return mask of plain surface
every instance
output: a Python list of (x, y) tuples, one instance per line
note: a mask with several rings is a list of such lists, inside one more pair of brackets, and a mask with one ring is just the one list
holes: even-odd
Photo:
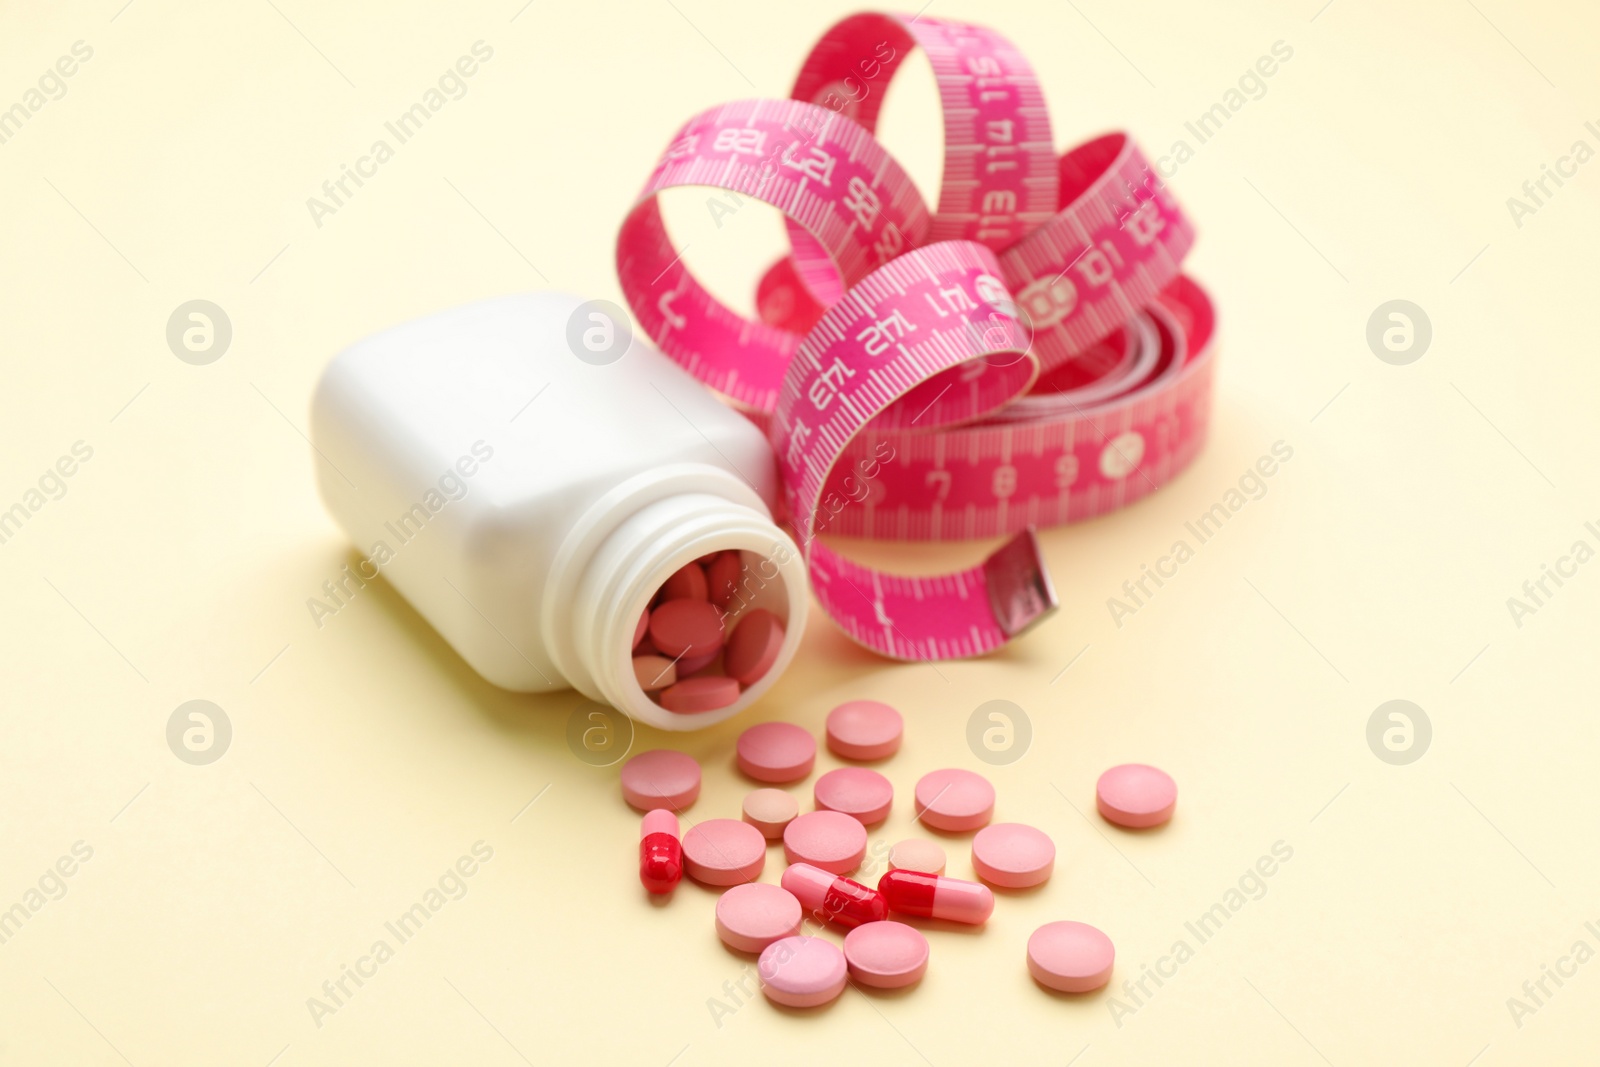
[[(619, 799), (615, 769), (584, 765), (566, 747), (571, 694), (522, 699), (484, 685), (380, 582), (316, 627), (305, 605), (352, 557), (316, 498), (305, 423), (312, 384), (329, 356), (360, 337), (421, 313), (545, 284), (617, 301), (611, 237), (657, 155), (687, 116), (732, 97), (784, 94), (809, 44), (853, 3), (310, 4), (95, 3), (10, 6), (0, 18), (0, 103), (13, 104), (79, 38), (95, 55), (2, 146), (0, 501), (9, 506), (81, 438), (95, 453), (0, 552), (2, 904), (16, 904), (64, 856), (76, 872), (0, 949), (6, 1058), (25, 1063), (267, 1065), (572, 1062), (644, 1064), (1033, 1061), (1107, 1063), (1442, 1064), (1574, 1063), (1591, 1059), (1600, 964), (1586, 963), (1517, 1027), (1506, 1004), (1600, 925), (1600, 731), (1592, 679), (1600, 569), (1587, 563), (1517, 629), (1505, 602), (1599, 520), (1594, 289), (1600, 159), (1515, 226), (1505, 202), (1600, 120), (1599, 17), (1591, 5), (1474, 0), (1069, 4), (935, 1), (928, 14), (982, 19), (1021, 45), (1042, 75), (1060, 147), (1117, 125), (1161, 153), (1281, 38), (1295, 55), (1171, 180), (1201, 234), (1190, 264), (1219, 301), (1222, 333), (1212, 441), (1179, 481), (1124, 513), (1041, 535), (1063, 609), (1008, 652), (973, 664), (890, 665), (857, 651), (818, 614), (794, 667), (750, 714), (688, 738), (641, 730), (633, 750), (680, 743), (706, 763), (705, 792), (684, 820), (736, 816), (748, 783), (732, 771), (732, 741), (750, 720), (786, 717), (814, 729), (844, 699), (884, 699), (907, 716), (904, 750), (880, 768), (903, 795), (933, 767), (971, 766), (997, 784), (997, 819), (1034, 823), (1058, 842), (1058, 874), (1039, 892), (1003, 898), (980, 933), (930, 932), (936, 964), (916, 989), (891, 999), (847, 993), (817, 1019), (738, 999), (743, 966), (712, 934), (712, 893), (687, 882), (657, 908), (636, 881), (638, 816)], [(495, 56), (319, 230), (304, 205), (481, 37)], [(1111, 989), (1086, 998), (1052, 998), (1027, 976), (1023, 947), (1034, 928), (1067, 917), (1107, 930), (1120, 951)], [(1295, 457), (1119, 629), (1105, 606), (1280, 439)], [(1093, 781), (1108, 766), (1137, 759), (1171, 770), (1185, 794), (1172, 824), (1135, 835), (1096, 822)], [(478, 867), (319, 1029), (306, 1005), (465, 857)], [(916, 58), (891, 90), (885, 140), (920, 179), (937, 175), (934, 95)], [(767, 261), (745, 239), (762, 217), (752, 205), (715, 228), (692, 199), (689, 259), (747, 287)], [(1395, 297), (1420, 303), (1434, 323), (1433, 348), (1410, 367), (1380, 363), (1363, 338), (1373, 308)], [(232, 719), (232, 748), (209, 767), (180, 763), (163, 736), (174, 707), (196, 697), (217, 702)], [(209, 367), (181, 364), (163, 338), (173, 308), (203, 297), (231, 315), (233, 347)], [(1367, 747), (1367, 719), (1394, 697), (1427, 710), (1433, 746), (1409, 767), (1385, 764)], [(990, 767), (968, 749), (968, 718), (997, 698), (1026, 710), (1032, 745), (1016, 763)], [(1133, 1014), (1111, 1015), (1112, 996), (1182, 939), (1195, 951)], [(976, 560), (989, 546), (873, 546), (861, 555), (909, 568)], [(874, 848), (917, 833), (907, 802), (873, 836)], [(1226, 901), (1241, 904), (1202, 945), (1186, 926)], [(946, 840), (952, 875), (969, 878), (964, 840)]]

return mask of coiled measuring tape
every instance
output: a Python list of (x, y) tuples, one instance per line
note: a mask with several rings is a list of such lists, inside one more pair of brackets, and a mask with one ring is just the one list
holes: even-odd
[[(1032, 69), (1008, 41), (987, 28), (925, 17), (860, 14), (830, 28), (805, 62), (790, 100), (740, 100), (698, 114), (674, 136), (621, 227), (616, 253), (620, 285), (642, 330), (667, 354), (766, 428), (779, 460), (786, 509), (823, 610), (855, 640), (884, 655), (908, 661), (984, 654), (1021, 633), (1057, 606), (1032, 529), (1090, 517), (1137, 500), (1172, 479), (1191, 461), (1207, 437), (1214, 311), (1202, 288), (1179, 272), (1195, 231), (1130, 137), (1109, 133), (1055, 158), (1044, 101)], [(731, 311), (698, 283), (670, 242), (655, 198), (664, 189), (707, 186), (769, 204), (784, 215), (793, 252), (759, 279), (756, 320)], [(924, 49), (937, 80), (944, 117), (945, 162), (938, 207), (931, 213), (904, 170), (872, 135), (886, 86), (912, 47)], [(978, 566), (943, 576), (904, 577), (852, 562), (817, 540), (821, 532), (894, 540), (950, 540), (1015, 535)]]

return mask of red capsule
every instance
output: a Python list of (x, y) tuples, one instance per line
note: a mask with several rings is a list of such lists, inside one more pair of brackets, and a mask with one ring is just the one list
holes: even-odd
[(665, 894), (671, 892), (681, 879), (683, 871), (682, 853), (678, 820), (672, 812), (666, 809), (654, 809), (645, 814), (641, 826), (640, 857), (640, 881), (651, 894)]
[(787, 868), (781, 878), (781, 886), (798, 899), (805, 914), (819, 922), (831, 922), (843, 927), (850, 928), (886, 919), (889, 906), (881, 893), (846, 877), (838, 876), (807, 863), (794, 863)]
[(887, 902), (890, 910), (914, 917), (927, 917), (975, 925), (984, 923), (993, 911), (993, 894), (987, 887), (978, 883), (906, 869), (893, 869), (886, 872), (879, 881), (879, 890)]

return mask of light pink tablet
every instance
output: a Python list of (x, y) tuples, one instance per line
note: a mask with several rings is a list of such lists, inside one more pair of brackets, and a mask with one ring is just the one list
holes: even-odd
[(664, 808), (680, 812), (698, 797), (701, 786), (701, 768), (692, 757), (674, 750), (658, 749), (640, 753), (627, 761), (621, 768), (620, 778), (623, 795), (628, 804), (641, 811)]
[(901, 744), (903, 733), (903, 719), (899, 712), (888, 705), (875, 701), (863, 700), (844, 703), (833, 709), (826, 718), (825, 731), (828, 748), (842, 758), (858, 760), (879, 760), (894, 754)]
[(739, 698), (741, 691), (737, 682), (728, 678), (712, 676), (704, 676), (682, 680), (660, 692), (658, 700), (661, 706), (668, 711), (683, 714), (690, 714), (718, 709), (735, 703)]
[(1002, 823), (988, 826), (977, 832), (972, 843), (972, 863), (977, 876), (993, 885), (1009, 888), (1024, 888), (1040, 884), (1051, 876), (1055, 855), (1055, 846), (1047, 835), (1033, 827), (1018, 823)]
[(720, 896), (715, 907), (715, 922), (718, 935), (724, 943), (737, 951), (759, 953), (776, 940), (797, 935), (801, 927), (802, 907), (794, 895), (779, 886), (758, 882), (732, 886)]
[(740, 735), (736, 744), (737, 766), (748, 776), (762, 782), (785, 783), (804, 779), (813, 769), (817, 746), (810, 732), (792, 723), (768, 722), (751, 726)]
[(684, 834), (682, 841), (684, 869), (689, 876), (706, 885), (725, 886), (751, 882), (760, 876), (766, 856), (766, 838), (752, 826), (739, 820), (727, 819), (710, 819), (697, 824)]
[(647, 692), (652, 692), (675, 685), (677, 678), (677, 668), (671, 659), (657, 655), (635, 655), (632, 660), (635, 677), (641, 689)]
[(889, 869), (903, 869), (938, 875), (944, 873), (946, 865), (946, 856), (942, 847), (934, 841), (923, 839), (908, 839), (895, 843), (890, 849), (888, 863)]
[(921, 932), (910, 926), (894, 921), (878, 921), (859, 926), (846, 935), (843, 950), (850, 975), (860, 984), (882, 988), (899, 988), (913, 984), (924, 975), (929, 957), (928, 942)]
[(849, 815), (830, 811), (813, 811), (799, 816), (789, 823), (783, 834), (786, 863), (807, 863), (838, 875), (848, 874), (858, 868), (864, 857), (867, 844), (867, 831), (861, 822)]
[(873, 770), (855, 767), (844, 767), (827, 772), (818, 779), (814, 787), (814, 798), (817, 809), (839, 812), (855, 817), (864, 825), (873, 825), (886, 818), (892, 805), (893, 787), (887, 778)]
[(944, 769), (927, 773), (917, 782), (914, 793), (915, 809), (914, 816), (930, 827), (950, 832), (963, 832), (977, 829), (987, 824), (992, 817), (995, 798), (993, 786), (981, 775), (962, 769)]
[(1171, 818), (1175, 808), (1177, 790), (1175, 782), (1169, 775), (1155, 767), (1141, 764), (1124, 764), (1105, 771), (1098, 780), (1096, 790), (1097, 807), (1101, 815), (1110, 822), (1127, 828), (1147, 828), (1162, 824)]
[(758, 973), (764, 994), (775, 1003), (797, 1008), (814, 1007), (831, 1002), (843, 991), (847, 977), (847, 964), (843, 952), (831, 943), (816, 937), (794, 936), (775, 941), (762, 951), (758, 964)]
[(769, 840), (780, 839), (786, 827), (798, 814), (798, 800), (791, 794), (777, 788), (765, 788), (755, 790), (745, 796), (742, 806), (742, 819), (755, 827)]
[(662, 653), (673, 657), (686, 656), (698, 657), (721, 648), (724, 640), (724, 625), (721, 611), (707, 600), (675, 599), (663, 602), (650, 613), (649, 635), (656, 648)]
[(741, 615), (725, 644), (724, 668), (727, 675), (738, 680), (743, 687), (753, 685), (769, 671), (776, 662), (783, 646), (785, 635), (783, 623), (771, 612), (761, 609), (753, 609)]
[(1027, 959), (1030, 972), (1037, 981), (1048, 988), (1069, 993), (1088, 992), (1102, 987), (1109, 981), (1114, 964), (1115, 952), (1111, 940), (1097, 928), (1080, 922), (1058, 921), (1043, 925), (1035, 931), (1027, 943)]

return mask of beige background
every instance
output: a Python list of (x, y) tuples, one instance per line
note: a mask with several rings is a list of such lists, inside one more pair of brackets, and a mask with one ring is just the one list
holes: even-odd
[[(1043, 890), (1006, 897), (982, 933), (935, 932), (929, 976), (907, 996), (847, 995), (814, 1017), (753, 1003), (716, 1022), (708, 1003), (748, 965), (714, 939), (711, 892), (686, 883), (665, 908), (648, 905), (634, 881), (635, 816), (618, 799), (615, 770), (582, 764), (564, 742), (573, 695), (523, 699), (478, 681), (391, 590), (375, 585), (317, 629), (304, 602), (351, 557), (314, 494), (306, 403), (321, 365), (343, 345), (405, 317), (544, 283), (617, 300), (611, 245), (621, 214), (675, 127), (696, 110), (735, 96), (784, 95), (809, 42), (848, 6), (722, 2), (373, 4), (97, 0), (69, 5), (9, 5), (0, 19), (0, 107), (13, 104), (80, 39), (94, 54), (0, 151), (0, 336), (9, 386), (0, 397), (0, 506), (10, 507), (78, 440), (94, 454), (1, 550), (0, 909), (21, 902), (76, 841), (93, 854), (0, 948), (0, 1062), (110, 1064), (928, 1062), (1491, 1064), (1591, 1061), (1600, 964), (1586, 963), (1518, 1027), (1506, 1003), (1600, 925), (1600, 790), (1592, 663), (1600, 565), (1586, 565), (1518, 629), (1505, 602), (1600, 520), (1593, 412), (1597, 161), (1516, 226), (1505, 201), (1600, 123), (1599, 18), (1590, 5), (1469, 0), (1122, 5), (935, 1), (928, 14), (984, 20), (1021, 43), (1044, 79), (1060, 146), (1118, 124), (1160, 153), (1281, 39), (1295, 54), (1172, 181), (1203, 233), (1191, 265), (1219, 300), (1223, 328), (1213, 441), (1177, 484), (1128, 511), (1044, 536), (1063, 609), (1025, 642), (982, 662), (890, 666), (855, 650), (819, 617), (792, 672), (746, 720), (681, 740), (708, 772), (695, 818), (733, 814), (746, 787), (730, 766), (740, 726), (776, 717), (815, 726), (843, 698), (890, 699), (910, 720), (904, 751), (886, 767), (901, 796), (875, 846), (904, 836), (911, 784), (936, 766), (986, 767), (965, 744), (967, 717), (985, 700), (1012, 700), (1032, 721), (1032, 748), (992, 777), (1002, 819), (1036, 823), (1058, 842), (1058, 873)], [(1118, 945), (1117, 982), (1140, 977), (1279, 840), (1294, 856), (1134, 1013), (1114, 1018), (1112, 995), (1052, 998), (1027, 978), (1022, 946), (1037, 924), (1071, 916), (1103, 927)], [(1250, 505), (1119, 629), (1105, 603), (1280, 439), (1295, 453)], [(479, 39), (495, 50), (467, 87), (320, 228), (305, 203)], [(320, 1028), (306, 1004), (481, 839), (494, 858)], [(1090, 811), (1098, 771), (1131, 758), (1169, 768), (1183, 789), (1175, 823), (1143, 837), (1106, 828)], [(937, 125), (920, 57), (896, 83), (883, 136), (930, 190), (937, 180)], [(773, 220), (751, 210), (690, 254), (720, 288), (742, 293), (774, 244)], [(1416, 301), (1433, 321), (1433, 346), (1409, 367), (1381, 363), (1363, 339), (1369, 314), (1395, 297)], [(1397, 697), (1416, 702), (1432, 720), (1432, 747), (1408, 767), (1380, 762), (1364, 738), (1374, 708)], [(214, 300), (233, 322), (232, 347), (207, 367), (179, 362), (163, 336), (174, 307)], [(196, 697), (224, 707), (235, 735), (219, 762), (188, 766), (165, 743), (168, 716)], [(977, 558), (981, 545), (892, 553), (919, 566)], [(971, 870), (962, 839), (949, 840), (952, 874)]]

